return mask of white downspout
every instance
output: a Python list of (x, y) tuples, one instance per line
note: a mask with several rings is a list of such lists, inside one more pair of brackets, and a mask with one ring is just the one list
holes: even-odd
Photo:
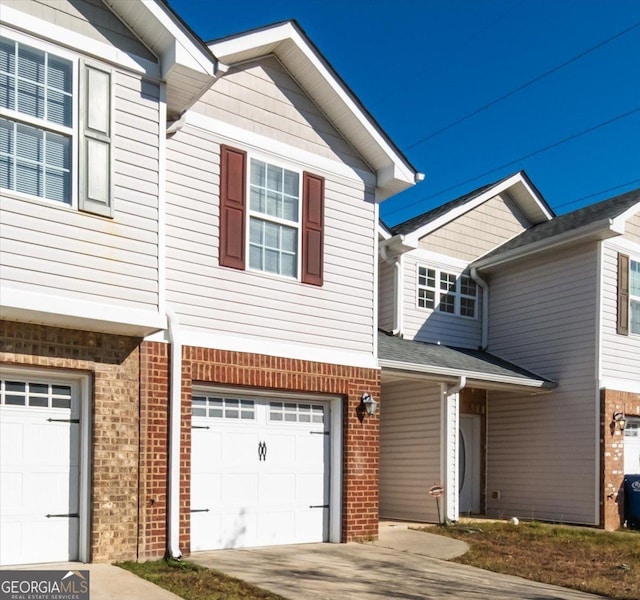
[(482, 290), (482, 312), (481, 335), (481, 349), (484, 350), (488, 347), (488, 329), (489, 307), (489, 288), (487, 282), (479, 276), (476, 268), (472, 267), (470, 271), (471, 277), (474, 281)]
[(177, 317), (171, 308), (167, 307), (166, 313), (168, 321), (168, 335), (171, 346), (170, 359), (170, 377), (169, 388), (170, 392), (169, 405), (169, 462), (168, 467), (169, 471), (168, 492), (168, 525), (167, 548), (168, 553), (172, 558), (180, 559), (182, 555), (179, 546), (180, 518), (180, 460), (181, 446), (180, 442), (181, 416), (182, 353), (182, 345), (179, 334), (179, 325)]
[(445, 437), (445, 518), (450, 521), (457, 521), (459, 517), (459, 469), (458, 465), (459, 447), (458, 437), (460, 404), (459, 399), (459, 392), (465, 388), (467, 381), (466, 376), (460, 376), (457, 383), (452, 387), (447, 387), (445, 393), (444, 409)]
[(393, 324), (392, 335), (398, 335), (402, 330), (402, 297), (401, 274), (401, 256), (391, 257), (387, 254), (387, 246), (383, 245), (379, 247), (381, 255), (384, 261), (393, 266), (394, 270), (394, 278), (393, 276), (394, 286), (393, 315)]

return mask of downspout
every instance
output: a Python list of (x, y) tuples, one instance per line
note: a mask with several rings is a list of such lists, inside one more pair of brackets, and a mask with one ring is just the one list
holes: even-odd
[[(458, 466), (459, 448), (458, 436), (460, 408), (459, 393), (465, 388), (467, 381), (466, 376), (460, 376), (457, 383), (452, 387), (446, 387), (445, 412), (444, 418), (445, 427), (445, 519), (451, 521), (457, 521), (459, 517), (459, 470)], [(455, 401), (451, 400), (455, 396)]]
[(182, 345), (179, 334), (179, 326), (177, 317), (172, 309), (167, 306), (168, 332), (169, 340), (171, 347), (170, 355), (169, 410), (169, 433), (168, 490), (168, 521), (167, 552), (170, 557), (180, 559), (182, 555), (179, 546), (180, 518), (180, 459), (181, 447), (180, 443), (181, 425), (181, 396), (182, 374)]
[(476, 268), (472, 267), (470, 271), (471, 278), (482, 290), (482, 312), (481, 335), (481, 349), (484, 350), (488, 347), (488, 329), (489, 307), (489, 288), (487, 282), (479, 276)]
[(394, 289), (393, 312), (393, 328), (391, 332), (394, 336), (399, 335), (402, 329), (402, 314), (401, 310), (402, 306), (401, 269), (401, 256), (391, 257), (388, 255), (387, 246), (381, 245), (379, 250), (384, 261), (393, 266), (394, 270)]

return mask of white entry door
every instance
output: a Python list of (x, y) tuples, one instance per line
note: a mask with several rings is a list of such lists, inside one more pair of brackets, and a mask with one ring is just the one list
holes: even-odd
[(25, 379), (7, 378), (0, 381), (0, 565), (78, 560), (79, 542), (79, 503), (80, 435), (79, 402), (76, 385), (36, 378)]
[(628, 417), (624, 433), (624, 474), (640, 474), (640, 420)]
[(460, 414), (459, 444), (459, 510), (460, 516), (471, 513), (480, 513), (481, 460), (481, 417), (477, 415)]
[(196, 392), (193, 397), (192, 420), (191, 498), (191, 551), (326, 541), (328, 537), (329, 511), (329, 423), (328, 406), (321, 402), (225, 395)]

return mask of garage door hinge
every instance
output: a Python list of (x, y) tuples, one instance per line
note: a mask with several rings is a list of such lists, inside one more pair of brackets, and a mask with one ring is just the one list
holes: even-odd
[(309, 507), (310, 509), (315, 508), (329, 508), (329, 505), (327, 504), (323, 505), (310, 505)]
[(201, 426), (193, 425), (192, 424), (191, 429), (210, 429), (210, 427), (208, 426)]
[(48, 418), (47, 421), (50, 422), (55, 422), (74, 423), (79, 424), (81, 420), (77, 419), (58, 419)]
[(310, 431), (310, 434), (314, 435), (329, 435), (329, 432), (327, 431)]
[(48, 514), (44, 516), (47, 518), (79, 518), (79, 514), (77, 513), (71, 513), (69, 514)]

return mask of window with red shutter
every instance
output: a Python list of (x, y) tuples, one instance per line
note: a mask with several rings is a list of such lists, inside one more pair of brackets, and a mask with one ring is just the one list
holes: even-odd
[(220, 183), (220, 240), (219, 263), (222, 266), (245, 270), (245, 231), (246, 197), (246, 152), (222, 145), (221, 150)]
[(324, 178), (305, 172), (303, 176), (303, 208), (302, 229), (303, 233), (302, 250), (302, 282), (318, 286), (323, 286), (323, 237), (324, 215)]

